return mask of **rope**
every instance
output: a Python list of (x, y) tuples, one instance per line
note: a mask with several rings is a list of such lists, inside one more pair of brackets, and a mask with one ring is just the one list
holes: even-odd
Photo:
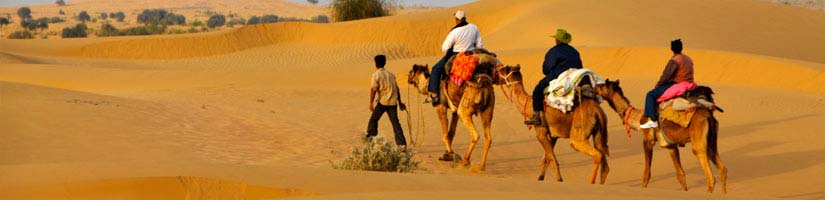
[(631, 138), (631, 128), (629, 124), (629, 119), (634, 108), (631, 106), (629, 106), (623, 113), (623, 123), (624, 127), (626, 130), (626, 134), (628, 138)]
[[(409, 109), (408, 107), (405, 111), (407, 115), (407, 128), (410, 134), (410, 142), (411, 146), (415, 146), (417, 145), (415, 136), (413, 131), (412, 130), (412, 121), (411, 115), (409, 111)], [(406, 86), (407, 90), (407, 99), (409, 103), (410, 97), (410, 89), (409, 85)]]

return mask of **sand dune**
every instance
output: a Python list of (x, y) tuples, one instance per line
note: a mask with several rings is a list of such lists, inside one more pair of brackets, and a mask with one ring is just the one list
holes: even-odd
[[(755, 1), (522, 1), (518, 3), (487, 0), (452, 8), (410, 13), (396, 16), (332, 24), (282, 23), (252, 26), (209, 33), (160, 36), (48, 40), (0, 40), (0, 139), (0, 199), (103, 199), (105, 194), (128, 198), (182, 199), (186, 193), (231, 198), (253, 193), (294, 199), (405, 199), (438, 198), (461, 199), (541, 198), (652, 199), (768, 199), (773, 198), (822, 199), (825, 182), (819, 175), (825, 168), (825, 148), (820, 144), (825, 113), (825, 45), (825, 13)], [(574, 44), (581, 52), (586, 66), (611, 79), (620, 79), (626, 94), (637, 108), (670, 56), (667, 41), (678, 36), (686, 41), (686, 51), (696, 62), (696, 81), (715, 88), (718, 103), (728, 112), (718, 114), (721, 125), (719, 140), (720, 154), (730, 169), (727, 196), (704, 194), (704, 176), (690, 149), (681, 149), (690, 192), (680, 192), (668, 154), (655, 149), (651, 188), (640, 189), (643, 158), (639, 136), (626, 140), (619, 116), (604, 105), (608, 114), (612, 169), (606, 186), (583, 185), (590, 168), (590, 159), (571, 149), (563, 139), (556, 149), (565, 183), (536, 182), (541, 154), (533, 132), (522, 125), (519, 111), (498, 91), (493, 130), (494, 143), (484, 174), (435, 160), (444, 151), (436, 114), (401, 82), (404, 101), (408, 102), (412, 119), (400, 112), (407, 137), (422, 135), (424, 144), (414, 148), (424, 170), (410, 175), (332, 170), (329, 163), (340, 161), (359, 140), (368, 119), (367, 88), (374, 54), (388, 54), (389, 68), (402, 80), (412, 64), (434, 63), (439, 57), (438, 45), (451, 25), (449, 14), (456, 9), (467, 9), (471, 21), (480, 25), (486, 45), (508, 64), (521, 64), (528, 88), (540, 78), (540, 64), (551, 43), (547, 36), (559, 26), (574, 32)], [(459, 127), (454, 146), (457, 152), (465, 152), (469, 138), (466, 129)], [(387, 121), (380, 121), (380, 135), (392, 137)], [(406, 122), (424, 121), (427, 126), (407, 131)], [(234, 8), (235, 4), (210, 1), (209, 7)], [(169, 191), (164, 196), (152, 196), (151, 190)], [(91, 0), (78, 2), (78, 6), (95, 4)]]

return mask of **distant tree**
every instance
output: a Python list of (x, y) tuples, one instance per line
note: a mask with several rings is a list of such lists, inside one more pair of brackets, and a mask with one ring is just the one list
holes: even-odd
[(317, 4), (320, 2), (317, 0), (307, 0), (309, 3), (313, 4)]
[(151, 35), (162, 34), (166, 31), (166, 26), (164, 25), (157, 25), (151, 24), (153, 25), (148, 25), (136, 27), (134, 27), (126, 29), (120, 31), (120, 35)]
[(60, 11), (59, 9), (59, 14), (61, 15), (65, 15), (65, 12), (61, 9)]
[(117, 19), (118, 22), (123, 22), (125, 19), (125, 13), (121, 11), (122, 12), (118, 12), (114, 13), (114, 12), (109, 14), (109, 17), (113, 19)]
[(57, 0), (55, 3), (59, 6), (65, 6), (66, 4), (64, 0)]
[(377, 17), (387, 16), (390, 14), (391, 0), (332, 0), (332, 6), (333, 16), (336, 21), (346, 21), (363, 19)]
[(16, 31), (9, 35), (8, 38), (11, 39), (33, 39), (34, 37), (34, 36), (31, 32), (24, 30), (20, 31)]
[(10, 20), (4, 17), (0, 17), (0, 27), (1, 27), (5, 26), (11, 23)]
[(108, 18), (108, 14), (106, 13), (101, 13), (100, 15), (100, 19), (105, 20)]
[(139, 23), (161, 25), (186, 25), (186, 17), (182, 15), (177, 15), (173, 13), (167, 11), (163, 9), (146, 9), (142, 13), (138, 15), (137, 20)]
[(261, 17), (261, 23), (272, 23), (277, 22), (279, 21), (279, 17), (276, 15), (265, 15)]
[(27, 7), (22, 7), (17, 10), (17, 15), (22, 19), (28, 19), (32, 18), (31, 13), (31, 9)]
[(48, 26), (50, 19), (46, 17), (43, 17), (33, 21), (35, 21), (35, 28), (40, 29), (41, 32), (46, 29), (48, 28)]
[(64, 28), (62, 31), (62, 37), (65, 38), (76, 38), (87, 37), (87, 27), (85, 24), (81, 23), (73, 27)]
[(77, 19), (80, 21), (84, 23), (91, 20), (91, 16), (85, 11), (82, 11), (78, 14)]
[(26, 20), (22, 20), (20, 24), (21, 26), (22, 27), (30, 31), (33, 31), (37, 29), (38, 27), (38, 25), (37, 20), (29, 19), (24, 19)]
[(261, 20), (260, 17), (256, 16), (252, 16), (247, 22), (246, 24), (249, 25), (261, 24), (260, 23)]
[(121, 35), (120, 31), (109, 23), (103, 23), (97, 35), (101, 37), (117, 36)]
[(310, 20), (317, 23), (329, 23), (330, 21), (328, 16), (324, 15), (317, 15), (319, 16), (315, 16)]
[(219, 15), (215, 15), (211, 16), (207, 22), (207, 26), (210, 28), (220, 27), (225, 25), (226, 21), (226, 17), (224, 15), (218, 14)]

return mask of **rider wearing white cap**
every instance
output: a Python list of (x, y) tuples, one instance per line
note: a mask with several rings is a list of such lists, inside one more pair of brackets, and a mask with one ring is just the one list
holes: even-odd
[(433, 67), (428, 88), (431, 96), (424, 101), (427, 102), (438, 102), (438, 95), (440, 91), (441, 76), (445, 73), (444, 68), (448, 59), (460, 52), (465, 52), (483, 48), (481, 36), (477, 26), (467, 22), (465, 12), (460, 10), (453, 14), (456, 25), (450, 32), (442, 44), (442, 50), (446, 54)]

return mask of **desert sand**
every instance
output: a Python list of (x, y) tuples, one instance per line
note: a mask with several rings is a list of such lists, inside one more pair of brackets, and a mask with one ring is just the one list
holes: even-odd
[[(293, 199), (525, 199), (551, 198), (574, 199), (825, 199), (825, 148), (824, 143), (825, 109), (825, 12), (758, 1), (594, 0), (568, 1), (529, 0), (516, 2), (485, 0), (461, 6), (344, 23), (320, 24), (292, 22), (250, 26), (207, 33), (177, 35), (50, 40), (0, 40), (0, 199), (259, 199), (287, 197)], [(432, 64), (440, 57), (439, 44), (451, 26), (451, 11), (466, 10), (469, 21), (480, 26), (486, 48), (496, 52), (505, 64), (520, 64), (528, 86), (538, 82), (543, 54), (553, 45), (549, 37), (557, 28), (565, 28), (573, 34), (573, 45), (581, 51), (585, 66), (612, 80), (618, 78), (634, 106), (641, 107), (644, 95), (654, 84), (671, 53), (667, 47), (669, 40), (682, 37), (688, 54), (695, 60), (697, 82), (715, 88), (717, 101), (727, 112), (716, 115), (720, 120), (719, 151), (729, 170), (728, 195), (706, 194), (704, 174), (689, 149), (682, 149), (682, 160), (687, 174), (688, 192), (680, 191), (669, 156), (659, 149), (654, 150), (653, 177), (648, 189), (640, 188), (643, 165), (641, 137), (626, 138), (619, 117), (604, 103), (609, 119), (610, 174), (604, 187), (585, 184), (591, 160), (570, 148), (565, 139), (555, 148), (565, 182), (536, 181), (542, 152), (533, 132), (523, 125), (519, 111), (496, 89), (498, 98), (493, 125), (493, 144), (485, 173), (435, 160), (444, 151), (436, 114), (431, 107), (420, 103), (423, 98), (409, 92), (404, 80), (412, 64)], [(372, 55), (385, 54), (390, 58), (387, 68), (396, 74), (414, 123), (424, 119), (425, 129), (406, 130), (406, 113), (399, 113), (408, 138), (423, 133), (423, 144), (414, 148), (424, 169), (411, 174), (333, 170), (329, 162), (338, 162), (359, 144), (368, 120), (369, 75), (373, 72)], [(454, 147), (457, 152), (465, 152), (469, 139), (467, 130), (459, 126)], [(392, 138), (392, 129), (386, 119), (380, 122), (379, 135)]]

